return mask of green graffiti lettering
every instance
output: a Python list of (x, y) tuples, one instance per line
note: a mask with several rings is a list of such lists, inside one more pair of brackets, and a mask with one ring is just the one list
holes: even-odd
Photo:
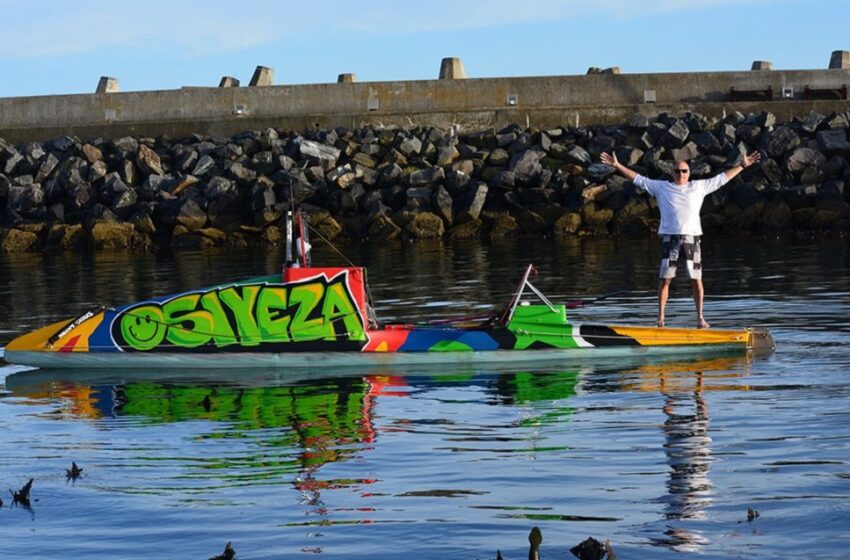
[(200, 299), (200, 294), (188, 294), (167, 302), (162, 307), (166, 322), (169, 326), (166, 338), (172, 344), (191, 348), (206, 344), (211, 339), (212, 319), (210, 313), (204, 310), (195, 310)]
[(150, 350), (158, 346), (165, 338), (167, 327), (162, 311), (157, 305), (148, 305), (137, 308), (122, 316), (120, 323), (120, 331), (123, 339), (131, 348), (142, 351)]
[[(350, 340), (365, 340), (365, 334), (362, 323), (359, 317), (357, 308), (345, 288), (341, 280), (329, 285), (326, 291), (322, 310), (322, 314), (326, 321), (335, 326), (340, 319)], [(339, 331), (332, 326), (332, 332), (337, 332)]]
[(113, 337), (120, 344), (133, 350), (148, 351), (166, 343), (170, 346), (184, 348), (195, 348), (206, 345), (221, 347), (237, 344), (244, 346), (254, 346), (264, 343), (271, 343), (345, 339), (359, 341), (365, 340), (365, 330), (359, 310), (348, 289), (344, 276), (339, 276), (329, 283), (323, 278), (315, 281), (283, 285), (247, 284), (182, 295), (163, 303), (150, 303), (126, 311), (112, 326)]
[(221, 347), (238, 343), (238, 340), (234, 333), (217, 293), (213, 291), (202, 294), (200, 302), (204, 309), (210, 313), (212, 324), (210, 332), (215, 342), (216, 346)]
[(287, 289), (282, 287), (266, 287), (260, 291), (257, 306), (257, 322), (264, 342), (289, 342), (290, 338), (287, 332), (291, 318), (287, 310)]
[(297, 285), (290, 291), (290, 306), (298, 306), (291, 322), (290, 330), (294, 341), (313, 340), (324, 338), (333, 337), (333, 331), (332, 324), (328, 322), (321, 316), (314, 319), (308, 319), (321, 301), (325, 290), (324, 285), (320, 283)]
[(257, 285), (245, 285), (241, 287), (241, 295), (234, 286), (219, 292), (220, 300), (233, 312), (241, 345), (246, 346), (258, 345), (261, 341), (260, 331), (254, 313), (255, 307), (261, 287)]

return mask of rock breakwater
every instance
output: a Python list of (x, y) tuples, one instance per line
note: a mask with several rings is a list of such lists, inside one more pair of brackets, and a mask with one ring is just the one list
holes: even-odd
[(299, 133), (281, 130), (248, 131), (229, 137), (79, 139), (65, 136), (47, 142), (13, 145), (0, 139), (0, 208), (4, 209), (0, 249), (7, 252), (96, 248), (196, 248), (218, 245), (278, 244), (281, 240), (281, 218), (293, 204), (307, 208), (311, 224), (327, 239), (365, 240), (588, 235), (649, 235), (658, 227), (658, 213), (653, 199), (598, 160), (601, 152), (614, 150), (621, 162), (650, 177), (668, 177), (675, 160), (689, 160), (695, 178), (711, 176), (735, 164), (745, 151), (762, 150), (763, 161), (705, 200), (702, 223), (707, 232), (847, 231), (850, 227), (847, 184), (850, 179), (850, 114), (811, 114), (780, 124), (770, 112), (755, 114), (733, 113), (716, 120), (698, 114), (635, 116), (618, 126), (560, 127), (542, 130), (519, 126), (473, 131), (424, 127), (316, 130)]

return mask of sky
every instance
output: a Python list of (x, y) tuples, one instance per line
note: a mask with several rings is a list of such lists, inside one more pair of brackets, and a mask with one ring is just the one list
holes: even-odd
[(273, 68), (275, 85), (336, 82), (339, 73), (355, 73), (359, 82), (435, 79), (443, 57), (460, 57), (469, 78), (585, 74), (588, 68), (617, 66), (625, 73), (749, 70), (753, 60), (770, 60), (776, 69), (826, 69), (832, 50), (850, 50), (850, 0), (419, 0), (305, 0), (298, 2), (286, 0), (0, 0), (0, 97), (93, 93), (101, 76), (118, 77), (121, 91), (176, 89), (185, 86), (217, 86), (222, 76), (234, 76), (246, 86), (258, 64)]

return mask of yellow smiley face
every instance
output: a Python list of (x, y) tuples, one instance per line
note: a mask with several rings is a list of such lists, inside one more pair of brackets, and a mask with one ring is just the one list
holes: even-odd
[(120, 323), (120, 331), (125, 342), (134, 349), (142, 351), (150, 350), (158, 346), (163, 341), (166, 334), (167, 328), (161, 307), (150, 305), (133, 309), (124, 313)]

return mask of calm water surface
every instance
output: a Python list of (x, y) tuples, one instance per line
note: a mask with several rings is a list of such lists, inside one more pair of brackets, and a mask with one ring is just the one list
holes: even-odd
[[(527, 534), (534, 525), (543, 529), (542, 559), (569, 557), (567, 550), (588, 536), (611, 540), (620, 558), (848, 558), (850, 551), (850, 257), (845, 240), (801, 241), (727, 238), (705, 240), (707, 318), (714, 326), (765, 325), (773, 330), (779, 349), (773, 356), (659, 361), (577, 362), (539, 368), (350, 371), (345, 373), (268, 371), (182, 373), (169, 371), (93, 373), (30, 372), (0, 363), (0, 543), (5, 558), (209, 558), (231, 540), (239, 558), (416, 558), (491, 559), (499, 549), (507, 560), (527, 558)], [(653, 323), (657, 242), (585, 239), (572, 241), (348, 248), (350, 258), (367, 266), (381, 319), (414, 321), (465, 314), (504, 304), (528, 261), (541, 269), (534, 283), (556, 301), (629, 289), (625, 294), (572, 313), (575, 318), (605, 322)], [(169, 255), (125, 255), (0, 256), (0, 347), (21, 332), (78, 314), (97, 304), (113, 304), (279, 270), (279, 253), (225, 251)], [(674, 285), (668, 321), (675, 326), (695, 323), (687, 283), (682, 277)], [(32, 508), (11, 507), (7, 488), (19, 489), (32, 476)], [(75, 484), (64, 478), (72, 459), (85, 469)], [(343, 264), (331, 251), (317, 250), (318, 262)], [(748, 524), (747, 507), (762, 515)]]

